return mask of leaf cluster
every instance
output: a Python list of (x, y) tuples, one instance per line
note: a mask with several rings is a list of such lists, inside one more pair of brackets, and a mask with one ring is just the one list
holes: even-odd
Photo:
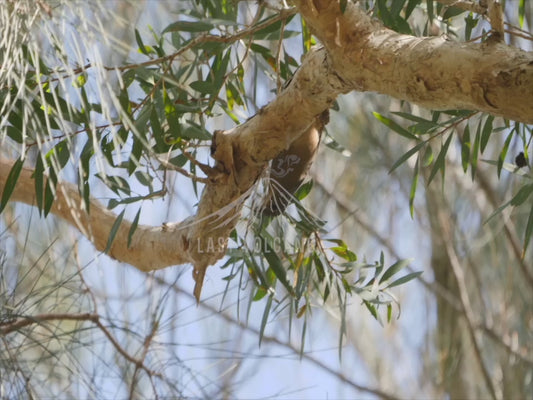
[[(529, 164), (529, 150), (533, 136), (531, 127), (523, 124), (504, 121), (502, 126), (495, 127), (495, 118), (490, 115), (481, 115), (477, 113), (463, 110), (452, 110), (444, 112), (432, 112), (432, 119), (426, 119), (409, 113), (399, 112), (392, 113), (408, 122), (406, 127), (392, 119), (374, 112), (376, 118), (394, 132), (415, 143), (413, 147), (402, 155), (392, 166), (390, 173), (416, 155), (409, 199), (410, 214), (413, 218), (415, 209), (414, 202), (421, 171), (426, 168), (425, 182), (428, 186), (439, 172), (444, 185), (446, 167), (448, 162), (447, 156), (454, 142), (459, 149), (462, 169), (466, 174), (469, 169), (472, 180), (474, 181), (480, 160), (496, 167), (496, 175), (500, 178), (502, 170), (506, 170), (520, 179), (518, 192), (507, 202), (494, 211), (487, 221), (508, 207), (524, 207), (528, 214), (523, 243), (523, 255), (526, 251), (531, 240), (533, 228), (533, 197), (529, 197), (533, 190), (530, 182), (533, 178)], [(493, 142), (500, 141), (498, 156), (495, 160), (481, 158), (488, 147), (491, 137)], [(515, 164), (505, 162), (509, 157), (509, 149), (513, 141), (524, 150), (515, 158)], [(438, 147), (438, 154), (434, 156), (434, 147)]]

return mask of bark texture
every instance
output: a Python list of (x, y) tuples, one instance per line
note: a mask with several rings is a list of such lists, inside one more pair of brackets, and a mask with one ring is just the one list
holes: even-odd
[[(478, 110), (526, 123), (533, 123), (533, 54), (516, 49), (495, 40), (482, 44), (453, 42), (444, 37), (421, 38), (399, 34), (384, 27), (372, 19), (356, 5), (348, 2), (345, 14), (341, 13), (338, 0), (293, 0), (298, 10), (324, 46), (307, 54), (288, 87), (254, 117), (230, 130), (215, 133), (213, 147), (216, 172), (204, 189), (196, 214), (179, 223), (169, 223), (159, 227), (141, 226), (136, 229), (130, 248), (127, 244), (131, 223), (123, 221), (109, 252), (111, 256), (147, 272), (176, 264), (193, 263), (196, 284), (195, 297), (199, 299), (206, 268), (225, 255), (228, 238), (239, 217), (243, 202), (269, 161), (290, 147), (304, 132), (308, 132), (319, 115), (328, 109), (338, 95), (352, 91), (374, 91), (412, 102), (431, 109), (465, 109)], [(92, 199), (90, 216), (83, 213), (77, 189), (68, 184), (60, 184), (52, 212), (74, 225), (93, 242), (98, 250), (103, 250), (116, 216)], [(32, 171), (24, 169), (11, 199), (31, 204), (34, 198)], [(0, 166), (0, 191), (4, 188), (12, 163), (2, 162)]]
[(343, 15), (337, 1), (323, 0), (294, 0), (301, 14), (316, 35), (324, 45), (331, 57), (333, 68), (350, 90), (379, 92), (435, 110), (454, 109), (478, 110), (529, 124), (533, 123), (533, 54), (507, 45), (495, 38), (484, 43), (460, 43), (449, 40), (445, 35), (438, 37), (416, 37), (396, 33), (372, 19), (360, 8), (349, 3)]

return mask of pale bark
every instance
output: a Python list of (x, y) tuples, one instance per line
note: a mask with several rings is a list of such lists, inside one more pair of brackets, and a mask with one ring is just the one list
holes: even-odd
[(533, 123), (533, 53), (520, 50), (507, 45), (496, 39), (481, 43), (460, 43), (450, 40), (446, 36), (434, 37), (417, 37), (400, 34), (385, 28), (378, 22), (372, 19), (360, 8), (349, 3), (345, 13), (341, 13), (338, 2), (329, 0), (294, 0), (301, 14), (328, 51), (335, 71), (343, 80), (350, 90), (379, 92), (435, 110), (456, 109), (478, 110), (525, 123)]
[[(375, 91), (418, 104), (431, 109), (468, 109), (484, 111), (518, 121), (533, 123), (533, 55), (505, 45), (495, 40), (484, 44), (452, 42), (445, 37), (419, 38), (395, 33), (372, 20), (357, 6), (349, 2), (343, 15), (337, 1), (295, 0), (298, 9), (324, 47), (310, 52), (304, 59), (289, 86), (255, 116), (244, 123), (228, 131), (216, 133), (213, 144), (216, 174), (212, 175), (202, 194), (197, 213), (180, 223), (169, 223), (159, 227), (138, 226), (129, 248), (127, 244), (131, 223), (123, 221), (109, 252), (111, 256), (147, 272), (176, 264), (193, 263), (196, 283), (195, 296), (199, 297), (206, 268), (224, 256), (228, 238), (239, 217), (243, 202), (268, 162), (276, 156), (313, 125), (317, 116), (327, 109), (339, 94), (354, 91)], [(61, 184), (52, 212), (80, 229), (94, 244), (99, 251), (104, 249), (116, 216), (100, 204), (93, 201), (89, 217), (80, 211), (78, 191), (71, 185)], [(11, 200), (32, 203), (34, 195), (31, 170), (23, 170)], [(0, 167), (0, 191), (4, 187), (10, 164), (2, 163)]]

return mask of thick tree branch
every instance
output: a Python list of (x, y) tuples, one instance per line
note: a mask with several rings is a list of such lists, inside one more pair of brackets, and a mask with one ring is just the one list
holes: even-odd
[[(122, 262), (128, 263), (142, 271), (149, 271), (163, 268), (171, 265), (187, 263), (192, 261), (186, 250), (188, 245), (187, 236), (190, 225), (187, 220), (179, 224), (165, 224), (159, 227), (143, 226), (139, 224), (132, 238), (131, 247), (127, 246), (131, 222), (123, 220), (109, 251), (110, 256)], [(117, 217), (114, 213), (110, 212), (98, 201), (91, 199), (89, 216), (82, 208), (82, 201), (77, 188), (71, 184), (63, 182), (57, 185), (56, 195), (52, 206), (51, 213), (65, 220), (78, 229), (93, 243), (97, 250), (103, 251), (106, 247), (111, 229)], [(10, 200), (35, 205), (35, 184), (32, 176), (33, 170), (24, 168), (17, 181)], [(3, 192), (8, 175), (14, 163), (7, 161), (0, 161), (0, 192)]]
[(338, 1), (324, 0), (294, 0), (300, 13), (326, 48), (332, 60), (333, 68), (351, 90), (379, 92), (435, 110), (452, 109), (478, 110), (513, 120), (533, 124), (533, 53), (522, 51), (495, 40), (489, 40), (484, 43), (460, 43), (449, 40), (444, 36), (423, 38), (400, 34), (384, 27), (378, 22), (372, 19), (358, 6), (348, 2), (345, 14), (341, 13)]

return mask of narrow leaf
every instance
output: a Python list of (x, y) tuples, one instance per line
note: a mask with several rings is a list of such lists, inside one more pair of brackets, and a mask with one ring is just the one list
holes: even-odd
[(409, 139), (418, 140), (418, 138), (414, 135), (391, 119), (388, 118), (376, 112), (373, 112), (374, 117), (392, 130), (401, 135)]
[(128, 248), (130, 248), (133, 235), (138, 225), (139, 220), (141, 211), (141, 209), (140, 207), (133, 221), (128, 233), (128, 240), (127, 244)]
[(481, 120), (476, 131), (476, 136), (475, 136), (473, 149), (471, 155), (471, 162), (470, 160), (471, 168), (471, 174), (472, 180), (474, 180), (476, 171), (477, 169), (477, 165), (479, 154), (480, 145), (481, 133)]
[(510, 204), (514, 206), (518, 206), (524, 203), (533, 192), (533, 184), (529, 184), (520, 188), (520, 189), (517, 194), (513, 197)]
[(467, 124), (464, 130), (461, 147), (461, 159), (462, 163), (463, 171), (466, 172), (470, 161), (471, 139), (470, 136), (470, 132), (469, 125)]
[(426, 142), (421, 142), (408, 151), (397, 160), (393, 165), (389, 171), (389, 175), (391, 173), (413, 155), (420, 150), (423, 146), (427, 144)]
[(6, 181), (0, 202), (0, 214), (7, 204), (13, 192), (23, 166), (24, 161), (21, 156), (13, 165), (7, 178)]
[(263, 237), (261, 237), (262, 244), (263, 254), (273, 272), (287, 290), (292, 293), (293, 289), (289, 282), (288, 282), (285, 269), (283, 267), (281, 260), (275, 251), (274, 251)]
[(486, 147), (493, 130), (493, 124), (494, 116), (490, 115), (489, 115), (483, 127), (482, 133), (480, 141), (480, 149), (481, 153), (483, 153)]
[(39, 154), (37, 157), (35, 169), (33, 174), (35, 187), (36, 200), (36, 204), (38, 208), (40, 215), (42, 215), (43, 207), (43, 195), (44, 177), (43, 175), (44, 171), (44, 167), (41, 155)]
[(380, 283), (385, 282), (402, 269), (406, 267), (411, 261), (412, 263), (412, 259), (407, 259), (403, 260), (400, 260), (395, 263), (387, 269), (379, 281)]
[(264, 331), (268, 320), (268, 316), (270, 312), (271, 307), (273, 298), (273, 295), (270, 295), (267, 301), (263, 315), (260, 328), (259, 341), (259, 346), (261, 345), (262, 339), (264, 335)]
[(440, 170), (444, 171), (445, 167), (445, 157), (447, 153), (450, 144), (454, 134), (450, 134), (448, 138), (442, 147), (436, 160), (429, 177), (428, 180), (428, 185), (429, 185), (436, 174), (439, 170)]
[(511, 139), (512, 139), (514, 135), (514, 131), (513, 129), (508, 135), (504, 143), (504, 145), (502, 149), (498, 158), (497, 169), (497, 173), (499, 179), (500, 177), (501, 171), (506, 157), (507, 155), (508, 149), (510, 145)]
[(213, 24), (209, 22), (197, 21), (178, 21), (173, 23), (172, 23), (165, 28), (162, 33), (173, 32), (177, 31), (182, 32), (203, 32), (208, 31), (214, 28)]
[(410, 273), (402, 277), (388, 285), (387, 288), (391, 288), (408, 282), (422, 275), (423, 271), (418, 271), (416, 272)]
[(511, 201), (509, 201), (499, 207), (485, 220), (483, 224), (485, 225), (486, 224), (493, 218), (500, 213), (511, 204)]
[(532, 201), (532, 206), (530, 212), (527, 223), (526, 228), (524, 239), (524, 243), (522, 257), (523, 259), (530, 243), (533, 231), (533, 203)]
[(104, 253), (108, 253), (111, 247), (117, 233), (122, 221), (124, 216), (125, 210), (123, 210), (116, 219), (110, 231), (109, 237), (107, 243)]
[(416, 193), (417, 185), (419, 177), (419, 170), (420, 158), (418, 155), (414, 170), (413, 180), (412, 181), (409, 199), (409, 206), (411, 218), (415, 217), (414, 216), (414, 201)]
[(55, 197), (55, 193), (57, 182), (57, 176), (54, 169), (50, 169), (48, 178), (45, 186), (44, 201), (44, 216), (46, 217), (50, 211), (54, 201)]
[(373, 317), (377, 320), (378, 320), (378, 317), (377, 312), (375, 306), (370, 303), (369, 301), (365, 300), (363, 300), (363, 302), (367, 308), (370, 312)]
[(144, 44), (142, 40), (142, 38), (138, 30), (139, 29), (135, 29), (135, 38), (140, 51), (147, 56), (149, 53)]

